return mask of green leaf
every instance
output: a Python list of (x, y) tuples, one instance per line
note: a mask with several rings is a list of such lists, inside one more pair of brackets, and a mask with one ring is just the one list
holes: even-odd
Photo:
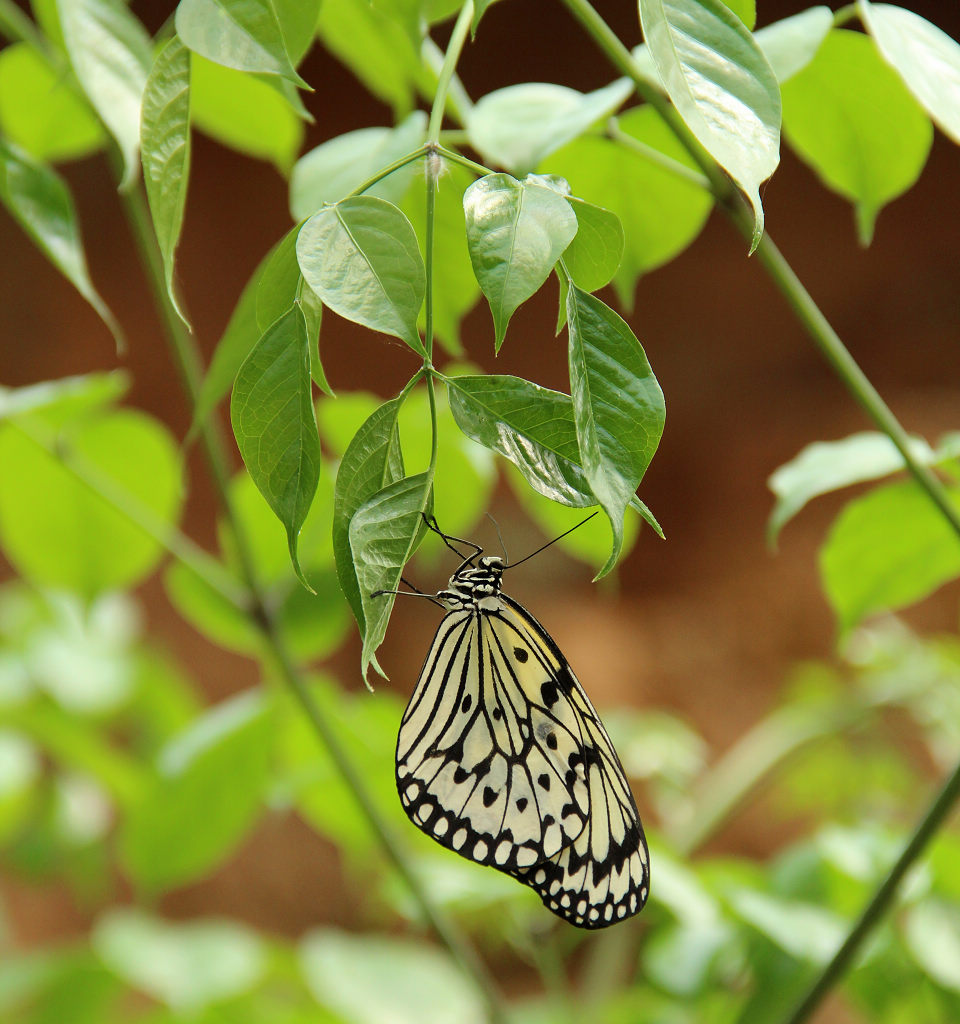
[(96, 373), (67, 377), (18, 388), (8, 388), (0, 385), (0, 421), (39, 411), (43, 412), (44, 422), (55, 425), (88, 411), (112, 404), (126, 393), (129, 387), (129, 377), (125, 372), (116, 370), (103, 373)]
[(565, 198), (553, 189), (531, 179), (521, 182), (507, 174), (493, 174), (475, 181), (464, 193), (463, 199), (468, 245), (475, 276), (490, 305), (495, 327), (495, 347), (498, 352), (510, 319), (515, 310), (538, 290), (576, 234), (578, 221)]
[(145, 188), (163, 263), (168, 297), (179, 316), (189, 328), (189, 323), (176, 297), (173, 281), (175, 251), (182, 227), (190, 169), (190, 53), (175, 35), (159, 53), (145, 85), (141, 117), (141, 150)]
[(596, 578), (606, 575), (615, 565), (621, 549), (624, 514), (658, 446), (664, 423), (664, 397), (640, 344), (626, 323), (600, 300), (571, 285), (567, 300), (571, 396), (583, 471), (591, 489), (610, 520), (615, 540), (610, 557)]
[(424, 473), (400, 479), (388, 485), (365, 502), (352, 517), (349, 526), (349, 539), (364, 617), (363, 648), (361, 658), (361, 672), (366, 682), (368, 666), (372, 663), (377, 668), (375, 653), (384, 637), (395, 599), (392, 593), (374, 596), (375, 592), (395, 590), (399, 586), (404, 567), (414, 553), (424, 530), (423, 516), (432, 510), (432, 473)]
[(241, 365), (264, 332), (258, 323), (257, 310), (259, 291), (259, 284), (265, 269), (283, 243), (282, 239), (263, 258), (246, 283), (223, 334), (218, 342), (198, 395), (193, 420), (188, 437), (192, 438), (220, 401), (230, 389)]
[(310, 88), (296, 71), (290, 60), (275, 8), (271, 0), (180, 0), (176, 12), (176, 31), (188, 48), (203, 57), (232, 69), (279, 76), (299, 87)]
[(506, 375), (467, 375), (447, 378), (450, 407), (457, 424), (464, 433), (478, 443), (510, 460), (520, 471), (531, 488), (555, 502), (579, 508), (597, 505), (581, 466), (571, 397), (517, 377)]
[[(433, 320), (435, 335), (449, 352), (460, 353), (459, 325), (462, 319), (475, 305), (480, 293), (470, 258), (465, 231), (463, 194), (474, 178), (464, 169), (452, 163), (447, 165), (437, 182), (434, 213)], [(408, 190), (402, 205), (405, 214), (414, 226), (421, 249), (426, 250), (426, 189), (419, 185)], [(425, 308), (421, 313), (421, 321), (425, 321)]]
[(445, 953), (407, 938), (400, 939), (353, 936), (334, 929), (323, 929), (309, 933), (300, 943), (300, 965), (308, 985), (318, 1002), (345, 1020), (361, 1024), (439, 1024), (456, 1021), (460, 1024), (480, 1024), (487, 1019), (486, 1010), (475, 987)]
[[(467, 375), (446, 378), (451, 410), (459, 428), (476, 442), (502, 455), (514, 464), (533, 490), (554, 502), (579, 509), (596, 506), (598, 502), (582, 470), (571, 397), (519, 378), (506, 375)], [(636, 498), (629, 502), (663, 538), (662, 530), (645, 505)]]
[(159, 758), (157, 778), (149, 791), (123, 822), (120, 837), (121, 861), (137, 885), (150, 892), (159, 892), (200, 879), (213, 871), (237, 846), (256, 820), (270, 778), (271, 740), (274, 730), (272, 708), (259, 691), (247, 691), (210, 709), (164, 748)]
[(960, 45), (940, 29), (913, 11), (889, 4), (875, 4), (862, 0), (858, 0), (857, 8), (865, 27), (875, 41), (882, 56), (901, 76), (907, 87), (945, 134), (955, 142), (960, 144)]
[[(168, 923), (137, 909), (119, 908), (108, 911), (97, 921), (92, 934), (93, 947), (107, 966), (130, 985), (184, 1015), (192, 1016), (204, 1008), (247, 992), (257, 984), (267, 965), (266, 951), (260, 937), (249, 928), (234, 922), (211, 920), (196, 920), (185, 923)], [(197, 824), (203, 823), (202, 811)]]
[(828, 963), (840, 945), (846, 933), (846, 923), (835, 914), (819, 906), (786, 899), (758, 891), (737, 889), (727, 897), (736, 914), (750, 924), (777, 946), (796, 959), (822, 965)]
[(475, 38), (480, 21), (486, 11), (496, 0), (475, 0), (474, 7), (474, 14), (471, 26), (471, 33), (473, 38)]
[(350, 524), (357, 511), (373, 496), (389, 485), (404, 477), (404, 469), (397, 425), (401, 402), (395, 399), (383, 404), (366, 419), (346, 448), (336, 478), (334, 497), (334, 515), (332, 529), (334, 555), (338, 578), (362, 634), (366, 633), (366, 620), (349, 537)]
[(729, 0), (726, 5), (745, 25), (749, 29), (753, 29), (756, 22), (756, 5), (755, 0)]
[(191, 59), (191, 116), (194, 126), (224, 145), (254, 158), (271, 161), (283, 175), (289, 173), (301, 145), (304, 131), (302, 121), (286, 97), (265, 78), (219, 65), (193, 53)]
[(763, 212), (758, 186), (772, 175), (779, 162), (780, 100), (776, 78), (758, 45), (742, 22), (718, 0), (639, 0), (641, 22), (645, 39), (665, 90), (682, 118), (698, 140), (744, 192), (754, 209), (755, 227), (750, 251), (755, 251), (763, 232)]
[(101, 148), (105, 140), (103, 128), (84, 100), (72, 89), (70, 79), (57, 72), (45, 56), (26, 43), (15, 43), (0, 51), (0, 129), (10, 142), (26, 151), (37, 160), (55, 162), (87, 156)]
[[(0, 480), (0, 541), (9, 560), (26, 576), (39, 584), (74, 590), (89, 596), (105, 590), (132, 586), (147, 576), (164, 554), (160, 544), (78, 480), (47, 452), (12, 425), (0, 428), (0, 462), (5, 468)], [(58, 445), (104, 482), (164, 524), (177, 523), (182, 497), (179, 454), (174, 440), (158, 421), (134, 410), (118, 410), (72, 423), (58, 435)]]
[(132, 187), (137, 173), (140, 136), (140, 113), (142, 97), (152, 59), (150, 39), (142, 25), (121, 0), (57, 0), (56, 6), (70, 63), (84, 92), (120, 149), (125, 164), (121, 190)]
[(58, 270), (63, 274), (94, 309), (115, 338), (118, 350), (123, 348), (123, 338), (116, 320), (93, 286), (90, 279), (71, 194), (63, 181), (54, 171), (34, 161), (25, 153), (0, 139), (0, 199), (13, 217)]
[(435, 80), (429, 81), (422, 65), (418, 49), (414, 47), (409, 35), (401, 25), (367, 0), (323, 0), (318, 25), (318, 33), (326, 48), (353, 72), (372, 94), (391, 107), (397, 120), (410, 113), (418, 83), (430, 90), (435, 89)]
[(329, 395), (333, 395), (320, 360), (318, 342), (322, 316), (322, 304), (303, 280), (297, 260), (296, 249), (298, 227), (293, 227), (271, 252), (266, 261), (257, 287), (256, 300), (256, 320), (260, 331), (264, 331), (274, 322), (291, 309), (295, 302), (299, 302), (305, 319), (310, 355), (311, 376), (319, 388)]
[(489, 93), (478, 101), (468, 115), (466, 127), (470, 144), (481, 153), (486, 163), (500, 165), (517, 174), (523, 174), (532, 170), (549, 155), (587, 130), (596, 122), (607, 117), (619, 108), (632, 91), (632, 84), (624, 78), (592, 93), (585, 94), (563, 86), (544, 83), (523, 83)]
[(563, 254), (564, 266), (571, 279), (584, 291), (595, 292), (610, 282), (618, 270), (623, 254), (625, 241), (623, 228), (617, 215), (604, 208), (572, 196), (567, 199), (577, 219), (577, 233)]
[[(394, 128), (375, 127), (356, 130), (336, 137), (307, 152), (295, 164), (290, 179), (290, 207), (293, 218), (298, 221), (310, 216), (326, 203), (338, 202), (381, 170), (419, 147), (424, 141), (427, 119), (423, 111), (415, 111)], [(419, 167), (415, 161), (383, 179), (364, 193), (395, 203), (402, 199)]]
[[(706, 190), (683, 179), (621, 143), (586, 135), (553, 155), (549, 163), (550, 168), (568, 180), (575, 195), (609, 210), (621, 220), (625, 237), (623, 256), (613, 281), (620, 299), (629, 308), (638, 276), (652, 270), (676, 256), (698, 235), (712, 207), (712, 200)], [(618, 119), (620, 130), (649, 147), (688, 167), (694, 167), (691, 159), (654, 109), (644, 106), (629, 111)]]
[(955, 905), (929, 900), (908, 909), (906, 915), (904, 936), (909, 951), (923, 971), (940, 985), (954, 992), (960, 992), (960, 916)]
[(312, 399), (308, 342), (303, 311), (296, 305), (269, 328), (242, 364), (234, 385), (231, 402), (231, 420), (239, 449), (252, 478), (286, 529), (291, 562), (299, 579), (310, 589), (300, 567), (297, 551), (298, 534), (309, 510), (319, 481), (321, 453)]
[(298, 237), (297, 254), (303, 278), (326, 306), (345, 318), (375, 330), (400, 338), (421, 356), (425, 352), (417, 328), (417, 318), (425, 294), (425, 271), (414, 230), (402, 212), (390, 203), (372, 196), (357, 196), (324, 208), (305, 222)]
[(792, 148), (816, 171), (826, 185), (855, 203), (859, 236), (863, 245), (870, 242), (876, 217), (883, 205), (911, 187), (924, 167), (932, 140), (932, 125), (896, 73), (882, 60), (872, 40), (859, 33), (835, 29), (828, 34), (812, 62), (783, 87), (784, 128)]
[(321, 5), (320, 0), (274, 0), (274, 6), (286, 49), (294, 66), (298, 65), (315, 41), (317, 23)]
[(778, 80), (782, 84), (810, 63), (825, 38), (833, 26), (833, 13), (827, 6), (817, 6), (773, 23), (754, 33), (754, 38), (767, 59)]
[[(877, 488), (866, 495), (848, 503), (833, 524), (820, 554), (820, 569), (823, 588), (837, 616), (843, 634), (871, 613), (901, 609), (925, 597), (960, 573), (960, 541), (940, 512), (918, 485), (911, 481)], [(949, 491), (951, 504), (960, 510), (960, 489)]]
[[(807, 446), (793, 459), (779, 467), (769, 478), (768, 485), (776, 497), (776, 502), (768, 524), (767, 541), (774, 544), (781, 528), (813, 498), (850, 485), (880, 478), (905, 469), (904, 459), (887, 435), (875, 432), (862, 432), (834, 442), (817, 442)], [(911, 442), (913, 456), (928, 466), (936, 461), (935, 453), (922, 438), (914, 438)]]

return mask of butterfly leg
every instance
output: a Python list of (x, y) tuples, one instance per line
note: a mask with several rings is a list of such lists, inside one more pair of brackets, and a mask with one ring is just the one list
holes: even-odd
[[(421, 513), (426, 527), (438, 535), (447, 547), (463, 560), (461, 569), (484, 551), (482, 547), (471, 541), (445, 534), (439, 527), (434, 516)], [(465, 545), (474, 549), (474, 553), (466, 557), (454, 544)]]

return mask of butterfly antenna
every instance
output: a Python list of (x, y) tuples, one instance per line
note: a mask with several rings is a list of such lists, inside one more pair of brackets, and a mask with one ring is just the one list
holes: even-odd
[(509, 564), (509, 558), (498, 521), (487, 511), (486, 516), (492, 522), (495, 527), (498, 538), (504, 557), (504, 562)]
[[(466, 562), (482, 552), (482, 547), (471, 541), (445, 534), (439, 527), (434, 516), (421, 513), (424, 522), (428, 529), (437, 534), (446, 546), (458, 556), (462, 560)], [(474, 554), (471, 556), (466, 556), (458, 548), (454, 546), (454, 542), (474, 548)]]
[(572, 527), (549, 541), (520, 560), (505, 567), (512, 568), (528, 560), (554, 544), (561, 539), (587, 523), (598, 514), (600, 510), (599, 509)]

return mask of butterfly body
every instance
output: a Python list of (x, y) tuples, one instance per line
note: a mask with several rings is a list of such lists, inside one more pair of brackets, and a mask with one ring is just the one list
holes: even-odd
[(579, 927), (600, 928), (637, 913), (647, 897), (649, 875), (647, 851), (637, 809), (618, 757), (590, 701), (555, 642), (531, 614), (500, 590), (505, 563), (498, 557), (479, 557), (479, 553), (463, 563), (436, 598), (447, 608), (401, 723), (397, 744), (396, 779), (401, 801), (412, 822), (442, 845), (467, 858), (508, 873), (537, 891), (547, 908)]

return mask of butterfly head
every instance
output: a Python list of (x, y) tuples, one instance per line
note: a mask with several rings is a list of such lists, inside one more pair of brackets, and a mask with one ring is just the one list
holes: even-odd
[(460, 567), (450, 579), (448, 589), (440, 592), (437, 596), (449, 610), (477, 610), (494, 611), (500, 607), (501, 578), (506, 565), (502, 557), (496, 556), (483, 556), (477, 559), (476, 564), (468, 563)]

